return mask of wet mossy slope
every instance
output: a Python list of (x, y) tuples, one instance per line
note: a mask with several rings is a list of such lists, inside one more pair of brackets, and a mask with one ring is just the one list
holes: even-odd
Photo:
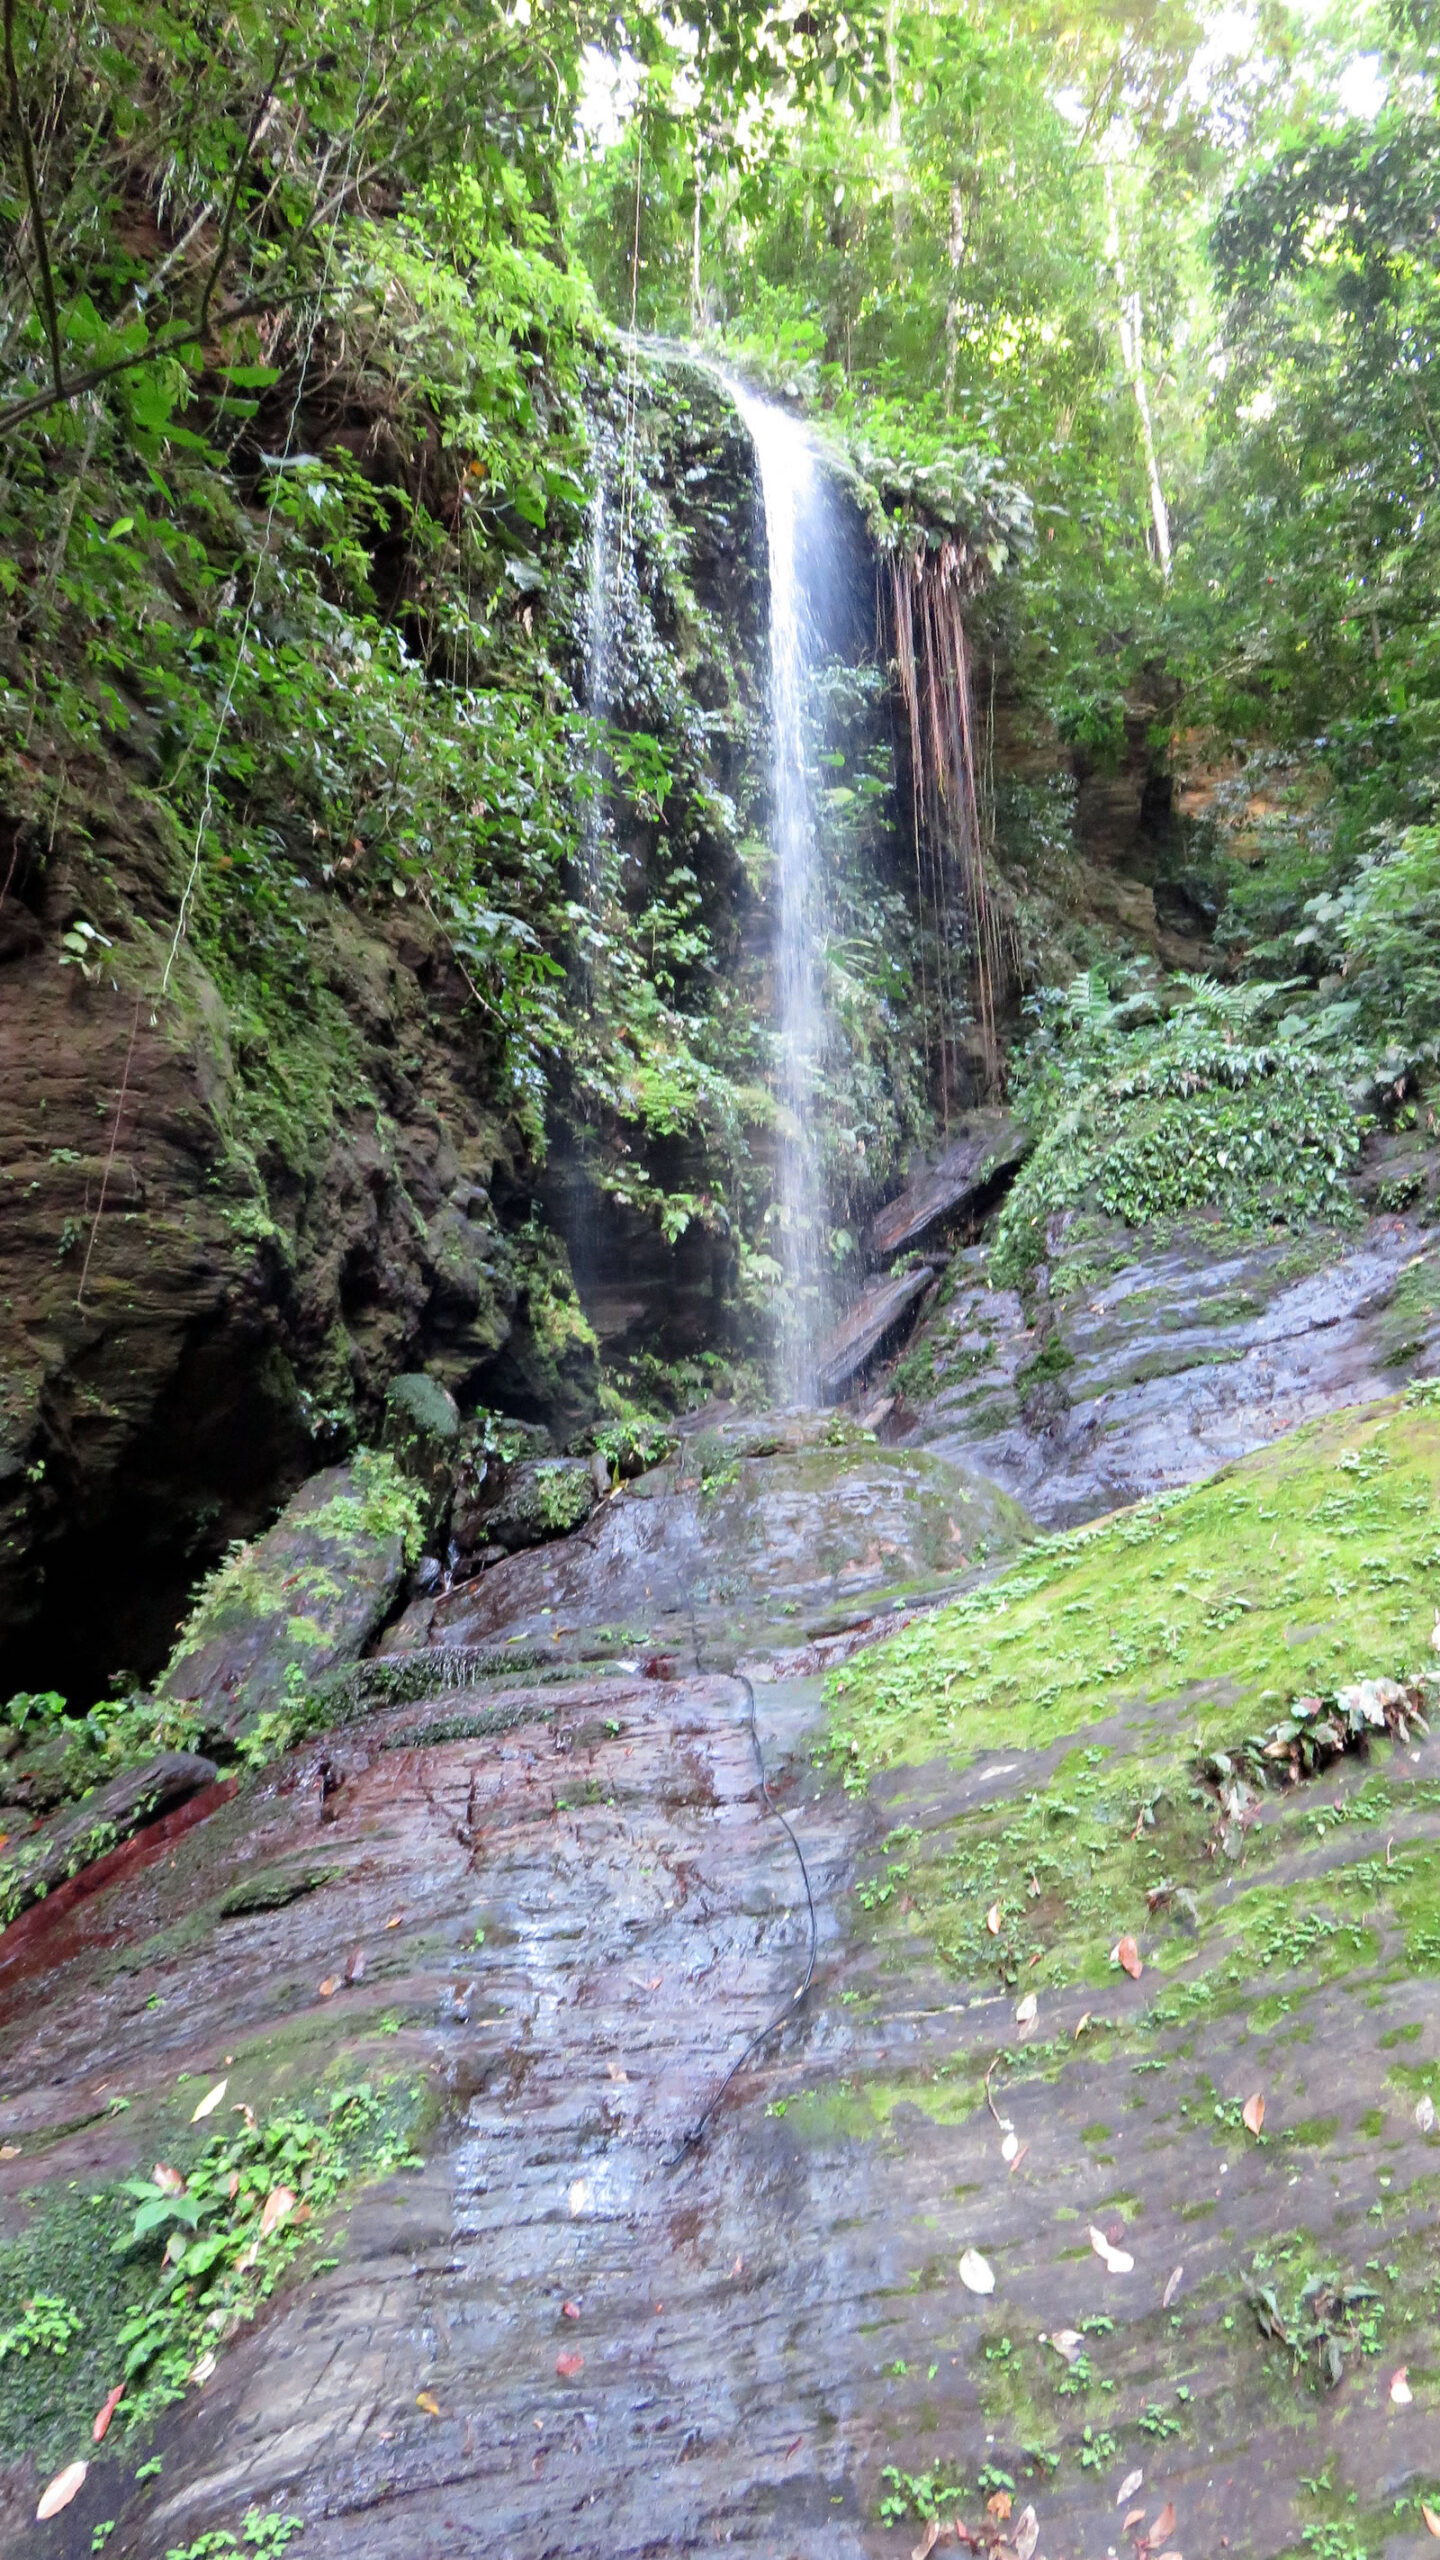
[[(1329, 1417), (1206, 1483), (1032, 1548), (1013, 1570), (833, 1674), (826, 1753), (873, 1815), (872, 1850), (860, 1867), (844, 1993), (854, 2035), (833, 2079), (797, 2064), (778, 2106), (805, 2149), (876, 2148), (925, 2262), (914, 2302), (898, 2302), (877, 2350), (875, 2512), (906, 2532), (931, 2512), (977, 2519), (987, 2493), (1034, 2501), (1049, 2553), (1105, 2548), (1123, 2480), (1144, 2473), (1128, 2505), (1152, 2521), (1175, 2506), (1164, 2548), (1357, 2559), (1425, 2547), (1420, 2498), (1435, 2506), (1440, 2165), (1440, 1744), (1427, 1731), (1440, 1687), (1431, 1639), (1440, 1591), (1440, 1396), (1418, 1388), (1403, 1400)], [(987, 2298), (959, 2276), (963, 2250), (979, 2248), (996, 2281)]]

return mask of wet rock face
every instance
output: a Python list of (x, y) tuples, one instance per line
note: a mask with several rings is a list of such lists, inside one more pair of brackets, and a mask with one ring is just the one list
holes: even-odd
[[(1379, 1733), (1297, 1784), (1257, 1782), (1240, 1816), (1205, 1762), (1273, 1721), (1276, 1687), (1338, 1683), (1427, 1648), (1440, 1439), (1433, 1408), (1403, 1402), (1331, 1420), (1185, 1498), (1025, 1555), (1014, 1573), (848, 1662), (830, 1704), (799, 1647), (755, 1681), (756, 1733), (806, 1866), (760, 1797), (742, 1681), (602, 1666), (441, 1686), (298, 1752), (187, 1827), (182, 1805), (0, 1936), (0, 2281), (76, 2308), (70, 2349), (0, 2392), (0, 2549), (33, 2552), (42, 2484), (82, 2453), (90, 2471), (43, 2547), (82, 2560), (107, 2521), (116, 2551), (150, 2560), (256, 2515), (299, 2516), (315, 2560), (499, 2559), (555, 2549), (593, 2560), (712, 2550), (878, 2560), (924, 2541), (926, 2508), (1028, 2537), (1053, 2558), (1134, 2543), (1282, 2560), (1318, 2518), (1359, 2549), (1410, 2548), (1429, 2470), (1440, 1988), (1434, 1835), (1440, 1736)], [(113, 2388), (126, 2305), (158, 2280), (165, 2229), (117, 2260), (152, 2162), (189, 2178), (215, 2124), (315, 2120), (354, 2083), (423, 2097), (404, 2162), (361, 2163), (277, 2278), (150, 2421), (122, 2401), (101, 2447), (91, 2423)], [(718, 1422), (681, 1456), (712, 1502), (767, 1501), (777, 1546), (807, 1467), (847, 1461), (874, 1501), (874, 1450), (788, 1419)]]
[(1162, 1487), (1187, 1484), (1310, 1417), (1393, 1392), (1399, 1381), (1440, 1368), (1440, 1245), (1410, 1217), (1375, 1218), (1359, 1236), (1313, 1232), (1245, 1245), (1203, 1217), (1182, 1221), (1160, 1242), (1108, 1221), (1059, 1222), (1028, 1307), (1013, 1290), (991, 1288), (983, 1247), (958, 1255), (933, 1313), (890, 1374), (914, 1414), (909, 1437), (983, 1468), (1047, 1525), (1082, 1520)]
[(417, 1646), (543, 1645), (558, 1661), (651, 1649), (662, 1660), (694, 1663), (697, 1643), (703, 1654), (822, 1637), (868, 1622), (879, 1611), (972, 1578), (1018, 1550), (1030, 1532), (1024, 1513), (975, 1472), (928, 1453), (883, 1450), (865, 1433), (812, 1416), (735, 1417), (686, 1431), (677, 1458), (613, 1492), (599, 1507), (582, 1535), (515, 1554), (439, 1597), (417, 1600), (381, 1641), (387, 1657)]

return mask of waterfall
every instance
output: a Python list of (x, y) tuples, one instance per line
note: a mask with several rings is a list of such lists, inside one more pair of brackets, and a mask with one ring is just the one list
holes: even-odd
[(824, 1018), (821, 973), (823, 906), (814, 809), (806, 766), (806, 725), (817, 659), (815, 584), (835, 550), (826, 486), (809, 433), (802, 422), (728, 377), (725, 385), (753, 442), (762, 490), (768, 551), (772, 817), (778, 898), (775, 967), (780, 1124), (779, 1203), (785, 1291), (780, 1343), (786, 1390), (797, 1402), (813, 1401), (816, 1348), (824, 1327), (827, 1301), (824, 1206), (815, 1121)]

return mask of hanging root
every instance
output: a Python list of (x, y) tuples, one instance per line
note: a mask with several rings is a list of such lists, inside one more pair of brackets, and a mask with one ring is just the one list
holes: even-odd
[[(896, 663), (907, 718), (921, 954), (921, 999), (928, 1025), (933, 1017), (942, 1099), (947, 1120), (956, 1077), (960, 1009), (956, 983), (957, 946), (968, 954), (970, 1008), (980, 1033), (987, 1091), (998, 1092), (1003, 1079), (996, 1002), (1006, 974), (1001, 922), (988, 878), (976, 763), (972, 668), (963, 610), (977, 583), (976, 565), (963, 545), (951, 536), (932, 551), (922, 539), (895, 552), (888, 568)], [(924, 953), (928, 903), (935, 958), (934, 1015)]]

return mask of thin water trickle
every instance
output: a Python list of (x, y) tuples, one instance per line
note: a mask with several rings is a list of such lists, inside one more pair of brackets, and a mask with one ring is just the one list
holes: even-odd
[(764, 503), (769, 571), (769, 640), (772, 737), (772, 807), (778, 895), (775, 959), (780, 1106), (779, 1197), (784, 1294), (780, 1344), (786, 1390), (798, 1402), (813, 1402), (816, 1355), (827, 1312), (824, 1198), (814, 1119), (825, 1024), (821, 969), (824, 910), (815, 813), (807, 769), (806, 732), (818, 655), (815, 586), (835, 548), (828, 493), (811, 437), (802, 422), (732, 378), (726, 386), (754, 445)]
[[(596, 723), (605, 720), (611, 707), (613, 618), (605, 488), (603, 482), (597, 488), (592, 508), (586, 601), (585, 660), (586, 710)], [(591, 753), (587, 792), (582, 815), (582, 851), (589, 889), (596, 894), (601, 889), (603, 862), (604, 801), (601, 754), (598, 739)]]

